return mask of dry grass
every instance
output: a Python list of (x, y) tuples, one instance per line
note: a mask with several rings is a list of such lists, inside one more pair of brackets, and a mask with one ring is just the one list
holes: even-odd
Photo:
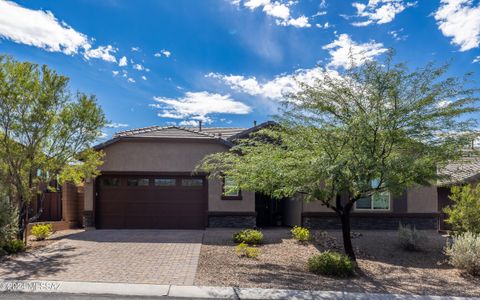
[(409, 252), (402, 250), (398, 244), (397, 233), (392, 231), (362, 231), (355, 235), (353, 242), (358, 256), (359, 274), (351, 279), (337, 279), (315, 275), (308, 272), (306, 262), (310, 256), (326, 250), (341, 250), (341, 233), (335, 231), (325, 232), (314, 232), (316, 242), (306, 245), (300, 244), (291, 239), (287, 229), (264, 230), (266, 243), (260, 247), (262, 252), (258, 259), (241, 258), (236, 255), (231, 237), (235, 230), (221, 229), (206, 229), (195, 284), (200, 285), (250, 287), (294, 289), (331, 290), (358, 292), (440, 295), (480, 296), (480, 279), (467, 276), (447, 264), (443, 251), (446, 239), (435, 232), (426, 232), (427, 242), (423, 244), (423, 251)]

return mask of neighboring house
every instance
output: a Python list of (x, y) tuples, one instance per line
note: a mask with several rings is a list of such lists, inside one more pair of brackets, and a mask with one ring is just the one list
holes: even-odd
[(449, 225), (444, 222), (447, 216), (443, 211), (445, 207), (452, 204), (452, 202), (449, 198), (452, 186), (456, 186), (468, 184), (477, 184), (480, 180), (480, 157), (475, 153), (470, 154), (458, 161), (450, 163), (439, 171), (440, 174), (445, 176), (446, 178), (439, 181), (437, 189), (438, 197), (438, 201), (440, 216), (439, 229), (444, 230), (449, 229)]
[[(104, 164), (100, 167), (101, 177), (85, 182), (84, 215), (84, 223), (86, 227), (107, 228), (134, 228), (199, 229), (207, 227), (261, 227), (283, 225), (289, 226), (296, 225), (324, 228), (338, 228), (340, 224), (336, 215), (318, 202), (305, 203), (299, 199), (274, 200), (269, 197), (250, 191), (240, 191), (236, 194), (223, 195), (224, 185), (229, 184), (229, 180), (208, 179), (206, 174), (193, 174), (195, 167), (202, 158), (211, 153), (226, 151), (234, 144), (235, 140), (274, 123), (268, 122), (249, 128), (208, 128), (160, 127), (156, 126), (120, 132), (111, 139), (93, 148), (105, 151)], [(419, 229), (438, 229), (438, 204), (436, 187), (421, 187), (406, 191), (403, 195), (395, 196), (386, 193), (372, 199), (363, 199), (358, 202), (352, 214), (352, 227), (368, 229), (397, 229), (399, 222), (415, 224)]]

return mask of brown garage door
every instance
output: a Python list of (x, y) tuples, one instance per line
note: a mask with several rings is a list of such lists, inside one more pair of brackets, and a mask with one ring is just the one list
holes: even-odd
[(99, 177), (97, 186), (98, 192), (96, 207), (96, 228), (111, 229), (195, 229), (204, 228), (206, 223), (207, 197), (207, 183), (205, 178), (200, 176), (159, 176), (125, 175), (119, 176), (107, 175)]

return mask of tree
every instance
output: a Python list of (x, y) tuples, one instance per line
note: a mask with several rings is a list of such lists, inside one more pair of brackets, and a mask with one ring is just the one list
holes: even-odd
[[(363, 197), (373, 197), (385, 192), (400, 193), (410, 186), (433, 184), (437, 178), (437, 167), (462, 155), (461, 149), (472, 141), (471, 131), (474, 121), (468, 118), (468, 114), (476, 111), (476, 91), (465, 87), (468, 83), (468, 74), (463, 78), (444, 78), (448, 67), (431, 64), (411, 72), (405, 64), (393, 64), (393, 55), (391, 54), (382, 62), (369, 61), (360, 66), (353, 66), (342, 72), (323, 69), (315, 82), (310, 84), (299, 82), (300, 90), (287, 96), (276, 126), (262, 130), (248, 138), (239, 141), (230, 151), (211, 155), (205, 158), (198, 167), (215, 177), (226, 175), (242, 189), (262, 192), (276, 198), (291, 197), (296, 194), (303, 194), (306, 201), (319, 201), (334, 211), (341, 220), (345, 252), (352, 260), (356, 260), (350, 237), (350, 215), (355, 203)], [(340, 195), (348, 198), (345, 202)]]
[(96, 103), (95, 97), (79, 93), (72, 95), (68, 89), (68, 78), (60, 75), (46, 66), (40, 66), (27, 62), (19, 62), (8, 56), (0, 56), (0, 170), (3, 174), (0, 184), (7, 190), (9, 197), (17, 204), (19, 213), (19, 238), (22, 238), (28, 223), (35, 220), (38, 216), (28, 216), (29, 202), (48, 188), (52, 181), (72, 180), (78, 184), (83, 178), (95, 176), (98, 172), (97, 167), (101, 164), (102, 154), (89, 149), (90, 145), (99, 137), (101, 128), (105, 125), (105, 118), (101, 109)]
[(452, 228), (455, 232), (460, 233), (470, 232), (476, 234), (480, 234), (480, 184), (473, 187), (470, 185), (452, 187), (450, 198), (452, 200), (453, 204), (445, 208), (444, 212), (448, 214), (448, 219), (444, 220), (449, 224), (452, 225)]

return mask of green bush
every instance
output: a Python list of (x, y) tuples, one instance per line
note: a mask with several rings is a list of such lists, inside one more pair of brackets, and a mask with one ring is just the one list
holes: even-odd
[(252, 229), (245, 229), (234, 234), (233, 237), (233, 241), (237, 243), (244, 243), (252, 245), (261, 244), (263, 241), (263, 234), (261, 231)]
[(12, 240), (8, 242), (3, 246), (3, 248), (7, 254), (12, 254), (23, 252), (25, 249), (25, 245), (23, 241), (21, 240)]
[(304, 227), (296, 226), (295, 225), (291, 231), (292, 234), (294, 239), (298, 240), (300, 242), (304, 243), (309, 241), (312, 239), (311, 235), (310, 230)]
[(38, 225), (34, 225), (31, 230), (31, 234), (35, 236), (36, 240), (43, 240), (53, 233), (53, 228), (52, 224), (36, 224)]
[(329, 276), (340, 277), (349, 277), (354, 275), (354, 264), (349, 258), (349, 257), (336, 252), (325, 252), (321, 254), (312, 256), (308, 260), (308, 267), (309, 271), (316, 274)]
[(473, 233), (468, 232), (459, 235), (453, 238), (453, 242), (446, 247), (445, 252), (449, 258), (450, 264), (459, 269), (465, 270), (468, 274), (479, 276), (480, 274), (480, 235)]
[(470, 184), (462, 187), (452, 187), (450, 198), (454, 204), (445, 208), (444, 212), (449, 215), (445, 222), (451, 225), (453, 230), (457, 233), (472, 232), (470, 233), (480, 234), (480, 184), (473, 188)]
[(0, 192), (0, 248), (1, 248), (8, 244), (11, 240), (15, 239), (18, 232), (18, 213), (16, 207), (10, 203), (4, 195)]
[(416, 251), (421, 249), (420, 244), (425, 237), (425, 236), (420, 233), (420, 232), (416, 230), (415, 226), (407, 225), (403, 226), (400, 222), (398, 230), (398, 237), (400, 245), (404, 250), (411, 251)]
[(236, 246), (235, 250), (237, 254), (241, 257), (254, 258), (256, 259), (261, 254), (261, 250), (258, 248), (254, 246), (252, 247), (249, 246), (245, 243), (243, 242)]

